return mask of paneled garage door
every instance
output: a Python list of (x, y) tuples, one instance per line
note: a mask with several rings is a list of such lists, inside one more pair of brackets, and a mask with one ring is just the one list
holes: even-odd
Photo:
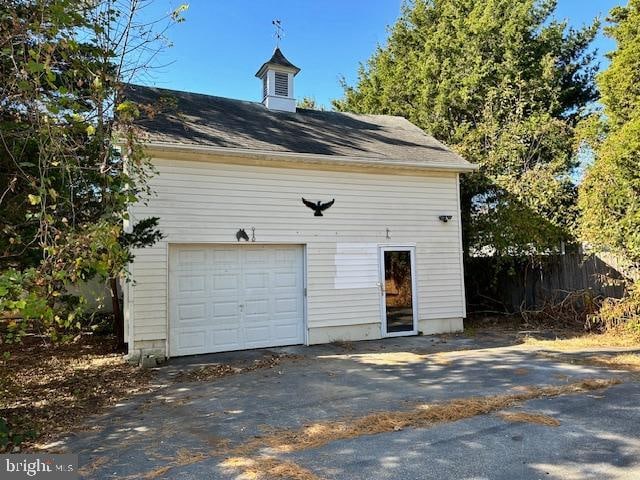
[(304, 290), (303, 273), (303, 250), (301, 246), (211, 245), (183, 245), (170, 247), (169, 296), (170, 318), (170, 356), (176, 356), (276, 346), (303, 344), (303, 294)]

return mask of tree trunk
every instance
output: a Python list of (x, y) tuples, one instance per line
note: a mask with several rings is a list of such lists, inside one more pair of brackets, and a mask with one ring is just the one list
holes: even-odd
[(114, 331), (117, 341), (117, 348), (120, 350), (124, 349), (125, 345), (124, 332), (124, 317), (118, 293), (118, 282), (116, 277), (109, 278), (114, 319)]

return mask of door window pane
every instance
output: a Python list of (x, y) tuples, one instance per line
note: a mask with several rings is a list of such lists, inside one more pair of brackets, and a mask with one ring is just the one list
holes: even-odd
[(385, 251), (384, 256), (385, 278), (385, 300), (387, 320), (387, 333), (404, 332), (414, 330), (411, 255), (411, 251)]

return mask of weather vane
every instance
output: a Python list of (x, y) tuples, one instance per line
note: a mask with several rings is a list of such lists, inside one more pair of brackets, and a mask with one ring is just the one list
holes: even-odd
[(282, 20), (276, 19), (272, 21), (272, 23), (275, 29), (275, 33), (274, 35), (276, 39), (276, 47), (280, 47), (280, 43), (284, 36), (284, 30), (282, 27), (281, 21)]

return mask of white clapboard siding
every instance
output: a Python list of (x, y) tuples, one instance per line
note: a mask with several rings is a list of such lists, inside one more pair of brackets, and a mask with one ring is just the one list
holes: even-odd
[[(236, 242), (235, 234), (239, 228), (245, 228), (250, 237), (254, 226), (256, 242), (306, 245), (307, 280), (307, 327), (311, 328), (380, 323), (380, 306), (378, 245), (415, 245), (419, 315), (421, 320), (459, 318), (465, 315), (461, 256), (457, 174), (453, 173), (407, 174), (303, 169), (213, 163), (198, 161), (157, 159), (153, 161), (159, 173), (150, 182), (155, 195), (146, 205), (139, 205), (131, 210), (133, 221), (151, 216), (160, 217), (160, 228), (166, 237), (154, 247), (138, 251), (131, 269), (136, 284), (130, 286), (127, 298), (133, 341), (167, 339), (167, 268), (169, 243), (215, 243)], [(314, 217), (313, 212), (302, 204), (301, 196), (313, 201), (337, 199), (335, 203), (322, 217)], [(453, 220), (447, 223), (439, 222), (438, 215), (453, 215)]]

